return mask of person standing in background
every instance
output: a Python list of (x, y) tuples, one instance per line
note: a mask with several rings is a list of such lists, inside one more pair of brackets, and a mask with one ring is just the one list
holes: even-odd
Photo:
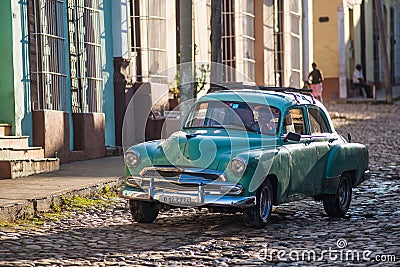
[(317, 68), (317, 64), (314, 62), (312, 65), (313, 70), (309, 73), (308, 78), (311, 82), (311, 87), (313, 96), (320, 100), (322, 102), (323, 102), (322, 98), (322, 94), (323, 86), (322, 88), (323, 77), (322, 72), (318, 69)]

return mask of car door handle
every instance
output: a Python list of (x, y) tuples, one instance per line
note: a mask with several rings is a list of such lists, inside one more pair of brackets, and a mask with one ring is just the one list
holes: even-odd
[(331, 138), (331, 140), (330, 138), (328, 142), (331, 143), (339, 139), (337, 138)]
[(305, 141), (305, 144), (306, 146), (312, 143), (313, 142), (315, 142), (315, 139), (313, 138), (308, 139), (310, 140)]

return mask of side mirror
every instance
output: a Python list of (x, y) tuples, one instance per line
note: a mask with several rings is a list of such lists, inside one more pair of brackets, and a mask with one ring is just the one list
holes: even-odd
[(297, 133), (293, 132), (289, 132), (286, 136), (284, 140), (284, 142), (286, 142), (290, 140), (291, 141), (300, 141), (301, 137), (301, 135)]
[(351, 139), (352, 139), (351, 133), (348, 133), (348, 142), (351, 143)]

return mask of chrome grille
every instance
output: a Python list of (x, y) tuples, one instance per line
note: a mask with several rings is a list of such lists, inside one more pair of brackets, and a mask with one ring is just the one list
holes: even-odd
[(207, 170), (192, 168), (183, 168), (157, 167), (150, 167), (145, 169), (141, 172), (141, 176), (146, 177), (155, 177), (174, 178), (178, 179), (183, 177), (188, 178), (192, 177), (195, 178), (202, 178), (207, 180), (211, 180), (226, 181), (224, 174), (220, 172), (212, 170)]

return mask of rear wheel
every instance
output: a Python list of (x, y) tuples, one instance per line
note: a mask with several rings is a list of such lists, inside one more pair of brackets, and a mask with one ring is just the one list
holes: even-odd
[(273, 198), (274, 194), (273, 189), (271, 182), (267, 179), (260, 187), (257, 192), (256, 197), (256, 204), (254, 207), (248, 208), (244, 210), (244, 220), (246, 225), (252, 227), (260, 228), (264, 228), (267, 224), (269, 220), (270, 216), (272, 212), (272, 206)]
[(336, 194), (332, 195), (327, 195), (323, 197), (323, 203), (325, 211), (329, 216), (334, 217), (343, 217), (347, 212), (349, 208), (351, 200), (352, 194), (352, 182), (351, 177), (347, 174), (343, 174), (339, 183), (338, 189)]
[(133, 220), (137, 222), (144, 223), (150, 223), (154, 222), (157, 217), (159, 212), (159, 208), (158, 205), (152, 202), (140, 201), (134, 200), (130, 200), (129, 202), (130, 206), (130, 210)]

